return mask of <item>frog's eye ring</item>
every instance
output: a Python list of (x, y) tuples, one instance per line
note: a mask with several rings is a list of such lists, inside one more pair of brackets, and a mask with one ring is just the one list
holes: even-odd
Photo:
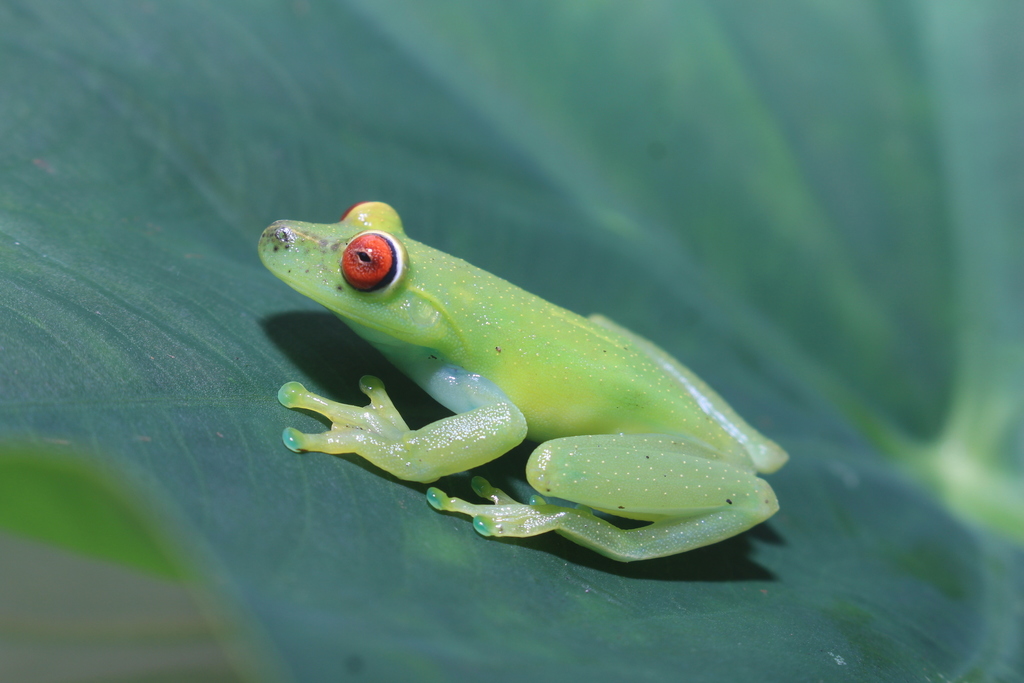
[(364, 292), (377, 292), (386, 289), (400, 281), (405, 270), (406, 256), (403, 246), (391, 235), (381, 231), (364, 231), (354, 236), (346, 246), (340, 261), (340, 268), (345, 279), (354, 289)]

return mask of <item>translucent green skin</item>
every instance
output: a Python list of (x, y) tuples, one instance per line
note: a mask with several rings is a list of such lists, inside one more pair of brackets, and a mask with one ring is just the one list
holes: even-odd
[[(473, 486), (494, 505), (472, 505), (431, 488), (427, 497), (435, 507), (473, 515), (475, 528), (486, 535), (527, 536), (553, 530), (610, 557), (624, 561), (669, 555), (722, 540), (765, 520), (779, 508), (773, 491), (756, 473), (772, 473), (787, 461), (786, 453), (743, 421), (713, 390), (657, 346), (601, 317), (585, 318), (556, 306), (466, 262), (406, 237), (398, 215), (384, 203), (363, 203), (335, 225), (280, 221), (264, 230), (258, 250), (265, 265), (291, 287), (329, 308), (455, 415), (414, 431), (407, 428), (376, 378), (364, 378), (363, 389), (373, 400), (368, 407), (342, 406), (307, 392), (292, 382), (281, 390), (282, 404), (321, 412), (335, 423), (331, 431), (313, 436), (286, 429), (285, 442), (292, 450), (358, 454), (401, 478), (425, 482), (493, 460), (527, 437), (542, 444), (531, 457), (526, 476), (537, 490), (586, 507), (550, 505), (538, 496), (521, 505), (479, 479)], [(348, 284), (338, 264), (346, 245), (357, 234), (369, 229), (386, 232), (398, 243), (403, 271), (392, 286), (375, 292), (358, 291)], [(625, 531), (592, 514), (588, 507), (653, 524)]]

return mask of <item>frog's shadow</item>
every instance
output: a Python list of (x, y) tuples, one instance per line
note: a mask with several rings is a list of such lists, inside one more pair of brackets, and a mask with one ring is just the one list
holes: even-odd
[[(337, 400), (363, 405), (366, 401), (358, 389), (358, 378), (371, 372), (382, 378), (407, 422), (414, 429), (451, 414), (435, 402), (332, 314), (319, 311), (295, 311), (266, 317), (261, 324), (269, 339), (321, 390)], [(630, 563), (614, 561), (552, 533), (529, 538), (484, 539), (467, 535), (467, 541), (511, 544), (549, 553), (572, 563), (627, 578), (672, 581), (773, 581), (776, 576), (748, 558), (751, 551), (750, 537), (773, 545), (785, 542), (771, 529), (768, 522), (744, 533), (712, 545), (669, 557)], [(445, 477), (435, 484), (448, 493), (473, 501), (476, 497), (469, 485), (470, 476), (480, 475), (518, 499), (525, 501), (533, 491), (525, 481), (525, 464), (536, 443), (526, 442), (499, 458), (470, 472)], [(357, 457), (345, 458), (349, 463), (425, 495), (428, 485), (399, 479)], [(330, 427), (322, 417), (313, 415)]]
[(417, 392), (430, 402), (426, 394), (391, 365), (378, 351), (361, 339), (336, 316), (325, 311), (294, 311), (269, 316), (260, 321), (265, 334), (302, 373), (316, 383), (317, 388), (337, 400), (365, 404), (367, 399), (358, 390), (358, 379), (365, 374), (379, 375), (396, 396), (404, 396), (406, 391)]
[(625, 578), (680, 582), (740, 582), (747, 581), (768, 582), (778, 580), (773, 573), (750, 559), (751, 548), (750, 537), (766, 535), (778, 539), (777, 535), (763, 524), (749, 531), (711, 545), (671, 556), (628, 563), (624, 563), (606, 558), (564, 539), (556, 540), (573, 547), (552, 550), (574, 564), (580, 565)]

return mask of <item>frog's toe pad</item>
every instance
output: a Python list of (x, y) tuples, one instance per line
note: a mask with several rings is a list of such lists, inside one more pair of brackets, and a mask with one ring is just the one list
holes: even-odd
[(306, 442), (306, 435), (291, 427), (283, 429), (282, 438), (285, 446), (294, 452), (299, 453), (303, 452), (307, 450), (304, 446)]
[(482, 515), (473, 518), (473, 527), (481, 536), (494, 536), (501, 535), (501, 526), (488, 516)]
[(485, 498), (490, 498), (495, 490), (489, 483), (487, 480), (479, 476), (474, 476), (471, 481), (471, 485), (475, 493), (479, 496)]
[(286, 382), (279, 390), (278, 395), (278, 400), (284, 407), (291, 408), (299, 405), (299, 398), (309, 393), (303, 385), (296, 381)]
[(442, 511), (446, 509), (450, 501), (449, 497), (441, 490), (435, 487), (430, 487), (426, 493), (427, 500), (432, 507), (437, 510)]

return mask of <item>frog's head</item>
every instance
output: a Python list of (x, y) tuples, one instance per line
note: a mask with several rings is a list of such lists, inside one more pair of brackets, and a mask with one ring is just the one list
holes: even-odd
[(391, 339), (419, 346), (438, 347), (451, 330), (441, 305), (425, 288), (418, 285), (414, 268), (410, 267), (410, 250), (417, 257), (429, 257), (430, 248), (406, 238), (399, 216), (389, 205), (379, 202), (362, 202), (351, 207), (337, 224), (319, 224), (291, 221), (276, 221), (263, 232), (259, 245), (260, 257), (267, 268), (291, 287), (321, 304), (351, 324), (360, 334), (381, 342)]

